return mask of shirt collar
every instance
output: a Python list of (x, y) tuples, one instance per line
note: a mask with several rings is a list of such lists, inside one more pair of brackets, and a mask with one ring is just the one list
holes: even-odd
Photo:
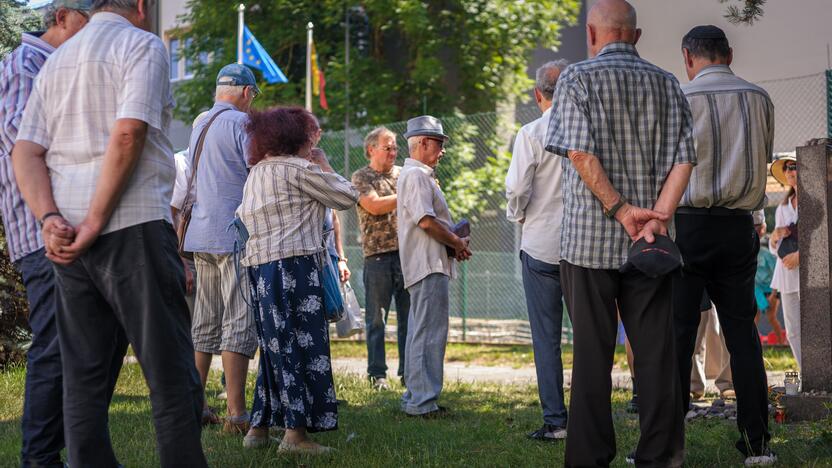
[(54, 47), (42, 39), (41, 38), (44, 32), (42, 30), (37, 32), (24, 32), (22, 35), (22, 44), (35, 48), (47, 55), (48, 55), (55, 51)]
[(93, 14), (89, 21), (90, 23), (105, 22), (103, 21), (117, 22), (132, 26), (134, 25), (128, 20), (124, 17), (118, 14), (106, 11), (96, 12), (98, 13)]
[(404, 167), (414, 167), (422, 169), (428, 171), (429, 173), (433, 173), (433, 168), (415, 159), (411, 158), (406, 158), (404, 162)]
[(220, 101), (216, 101), (218, 102), (215, 102), (213, 107), (214, 109), (218, 109), (225, 108), (237, 111), (239, 111), (239, 109), (234, 105), (228, 102)]
[(598, 54), (599, 57), (603, 55), (618, 53), (624, 53), (639, 56), (634, 45), (628, 43), (620, 42), (615, 42), (605, 45)]
[(694, 78), (694, 80), (709, 74), (720, 73), (733, 75), (732, 71), (728, 65), (720, 64), (715, 64), (704, 67)]

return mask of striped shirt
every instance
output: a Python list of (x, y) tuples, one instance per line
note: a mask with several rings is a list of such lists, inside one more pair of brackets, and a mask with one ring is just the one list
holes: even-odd
[(15, 179), (10, 156), (18, 131), (23, 112), (32, 90), (35, 78), (48, 57), (55, 49), (40, 38), (41, 33), (23, 33), (21, 45), (7, 56), (0, 66), (0, 204), (10, 259), (14, 262), (43, 247), (43, 243), (38, 222), (24, 202)]
[(578, 266), (595, 269), (618, 269), (626, 260), (631, 240), (620, 223), (603, 215), (603, 206), (586, 185), (568, 158), (568, 151), (584, 152), (596, 156), (613, 186), (634, 206), (653, 208), (666, 178), (675, 164), (695, 163), (691, 117), (687, 101), (674, 76), (640, 58), (632, 44), (613, 43), (604, 47), (596, 57), (569, 66), (558, 80), (547, 138), (546, 150), (563, 157), (563, 193), (564, 215), (561, 239), (561, 256), (565, 261)]
[(706, 208), (715, 206), (752, 211), (763, 208), (766, 202), (765, 192), (768, 163), (773, 153), (774, 123), (774, 107), (766, 91), (734, 75), (727, 65), (714, 65), (702, 69), (691, 82), (681, 87), (689, 102), (693, 118), (695, 145), (698, 163), (691, 175), (690, 182), (679, 206)]
[(344, 210), (353, 207), (358, 199), (358, 192), (352, 184), (338, 174), (322, 172), (319, 166), (299, 157), (267, 157), (252, 168), (243, 190), (242, 203), (236, 213), (242, 220), (250, 235), (241, 264), (245, 266), (261, 265), (284, 258), (311, 254), (324, 250), (323, 229), (326, 208)]
[(167, 135), (174, 103), (170, 88), (168, 54), (159, 37), (135, 27), (125, 17), (109, 12), (99, 12), (94, 14), (87, 25), (52, 54), (35, 81), (35, 85), (25, 110), (17, 139), (33, 142), (47, 149), (46, 163), (49, 170), (55, 203), (62, 214), (72, 225), (78, 225), (86, 216), (97, 185), (110, 137), (110, 131), (117, 119), (135, 119), (147, 123), (147, 132), (142, 151), (111, 216), (101, 235), (157, 219), (171, 222), (170, 204), (175, 173), (172, 147)]

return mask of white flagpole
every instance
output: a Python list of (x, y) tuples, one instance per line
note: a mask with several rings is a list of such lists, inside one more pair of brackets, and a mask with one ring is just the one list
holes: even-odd
[(245, 5), (241, 3), (238, 6), (238, 24), (237, 47), (237, 63), (242, 65), (243, 61), (243, 49), (244, 27), (244, 19)]
[(312, 110), (312, 68), (311, 64), (313, 39), (313, 30), (314, 26), (312, 22), (308, 22), (307, 27), (307, 45), (306, 68), (306, 84), (305, 107), (310, 113)]

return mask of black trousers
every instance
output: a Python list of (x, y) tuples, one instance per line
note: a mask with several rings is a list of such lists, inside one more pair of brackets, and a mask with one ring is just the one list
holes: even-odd
[[(714, 304), (730, 356), (730, 362), (737, 401), (737, 424), (741, 434), (736, 446), (746, 456), (761, 453), (767, 446), (770, 436), (768, 429), (768, 404), (767, 381), (757, 327), (754, 322), (757, 312), (754, 294), (754, 281), (760, 244), (758, 235), (754, 229), (751, 215), (729, 216), (690, 214), (676, 214), (675, 219), (676, 241), (684, 260), (683, 274), (675, 279), (673, 285), (673, 304), (679, 377), (682, 389), (689, 390), (692, 359), (700, 316), (699, 303), (705, 290)], [(690, 397), (689, 391), (683, 391), (682, 414), (688, 411)]]
[(184, 270), (177, 254), (176, 237), (171, 225), (164, 221), (153, 221), (122, 229), (99, 237), (89, 250), (69, 266), (55, 266), (56, 278), (62, 305), (57, 315), (64, 381), (64, 423), (68, 462), (73, 467), (116, 467), (117, 462), (111, 443), (108, 425), (108, 413), (112, 384), (121, 368), (110, 365), (115, 357), (123, 357), (127, 340), (132, 346), (148, 384), (156, 433), (157, 448), (162, 466), (207, 466), (201, 447), (201, 415), (203, 400), (201, 385), (194, 363), (194, 353), (190, 332), (190, 318), (185, 298)]
[(565, 465), (571, 467), (607, 467), (615, 457), (616, 447), (610, 400), (612, 386), (611, 375), (617, 330), (617, 310), (619, 311), (634, 353), (634, 373), (638, 376), (639, 394), (639, 421), (641, 436), (636, 451), (636, 466), (653, 467), (681, 466), (684, 454), (684, 417), (678, 410), (681, 403), (681, 392), (677, 376), (671, 309), (671, 278), (650, 279), (639, 272), (622, 274), (615, 270), (587, 269), (562, 261), (560, 269), (564, 296), (572, 320), (574, 335), (574, 356), (565, 459)]

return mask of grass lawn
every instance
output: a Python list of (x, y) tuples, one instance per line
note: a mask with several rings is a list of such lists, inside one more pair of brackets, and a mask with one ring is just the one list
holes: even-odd
[[(447, 348), (445, 358), (447, 362), (459, 362), (487, 366), (506, 366), (516, 368), (534, 365), (533, 351), (531, 345), (502, 345), (450, 343)], [(782, 347), (763, 347), (766, 370), (779, 371), (796, 369), (796, 363), (787, 345)], [(365, 341), (340, 341), (334, 340), (331, 346), (333, 358), (359, 358), (366, 359), (367, 354)], [(617, 346), (614, 361), (614, 368), (628, 369), (624, 346)], [(572, 345), (563, 345), (562, 352), (562, 357), (564, 368), (572, 368)], [(389, 341), (386, 345), (386, 356), (390, 358), (398, 358), (398, 349), (396, 343)]]
[[(224, 436), (216, 425), (203, 431), (203, 443), (210, 465), (216, 467), (315, 466), (360, 467), (393, 466), (563, 466), (563, 444), (545, 444), (527, 440), (524, 434), (541, 424), (535, 387), (447, 383), (442, 403), (452, 408), (454, 416), (449, 420), (425, 421), (406, 417), (398, 411), (399, 386), (390, 392), (372, 392), (364, 378), (337, 374), (338, 396), (350, 402), (340, 413), (340, 430), (314, 436), (316, 440), (339, 449), (336, 455), (316, 459), (278, 455), (275, 448), (260, 450), (243, 450), (240, 436)], [(123, 367), (111, 409), (110, 421), (114, 446), (120, 461), (127, 467), (157, 466), (148, 392), (138, 365), (132, 364)], [(827, 422), (786, 425), (772, 424), (773, 445), (780, 458), (779, 466), (832, 466), (832, 420)], [(733, 447), (737, 432), (734, 424), (719, 420), (703, 420), (687, 425), (687, 466), (698, 467), (740, 466), (742, 459)], [(19, 426), (25, 369), (18, 367), (0, 373), (0, 466), (17, 467), (20, 442)], [(613, 399), (619, 454), (612, 465), (625, 467), (623, 456), (635, 445), (638, 433), (636, 418), (623, 412), (628, 393), (614, 392)], [(220, 390), (218, 373), (212, 373), (209, 383), (209, 404), (222, 408), (224, 403), (214, 398)], [(249, 379), (249, 398), (254, 379)]]

